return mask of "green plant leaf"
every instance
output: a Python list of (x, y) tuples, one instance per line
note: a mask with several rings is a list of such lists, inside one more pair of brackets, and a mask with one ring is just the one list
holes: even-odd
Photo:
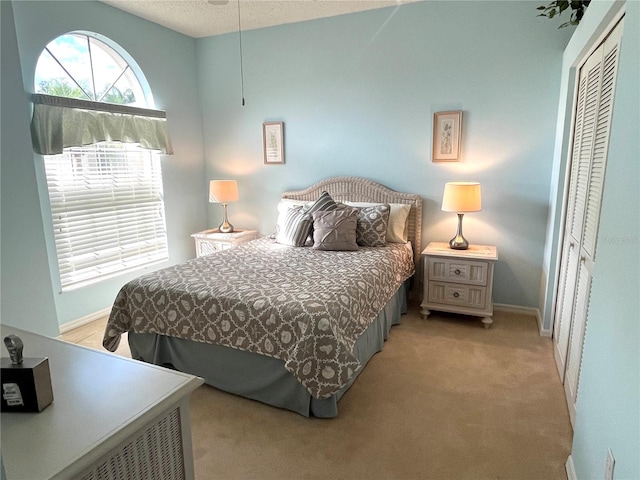
[(555, 0), (546, 5), (536, 7), (537, 10), (543, 12), (536, 16), (544, 16), (551, 19), (562, 14), (562, 12), (571, 8), (571, 12), (569, 21), (562, 24), (557, 28), (563, 28), (569, 25), (578, 25), (584, 14), (585, 10), (591, 2), (591, 0)]

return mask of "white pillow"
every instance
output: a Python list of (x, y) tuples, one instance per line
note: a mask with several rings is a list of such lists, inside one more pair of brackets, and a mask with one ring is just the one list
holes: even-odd
[(296, 206), (300, 206), (307, 207), (314, 202), (308, 201), (298, 200), (285, 198), (281, 198), (277, 206), (278, 213), (286, 212), (290, 206), (291, 207)]
[[(408, 223), (407, 221), (411, 206), (407, 204), (390, 203), (390, 213), (386, 239), (387, 243), (406, 243), (408, 240)], [(345, 201), (341, 203), (351, 206), (358, 207), (365, 207), (379, 205), (384, 205), (380, 203), (358, 202)]]

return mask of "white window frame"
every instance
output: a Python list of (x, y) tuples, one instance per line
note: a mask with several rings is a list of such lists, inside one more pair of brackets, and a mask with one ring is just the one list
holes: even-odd
[[(145, 120), (139, 115), (154, 117), (161, 116), (164, 123), (164, 112), (130, 108), (96, 102), (88, 102), (86, 108), (97, 112), (100, 129), (93, 128), (89, 136), (94, 135), (93, 140), (72, 141), (58, 146), (47, 143), (47, 128), (33, 130), (44, 131), (45, 137), (34, 136), (34, 149), (43, 155), (57, 265), (61, 291), (65, 292), (169, 260), (160, 153), (172, 153), (169, 139), (162, 136), (154, 127), (133, 144), (124, 128), (122, 137), (112, 135), (121, 115), (131, 115), (137, 131)], [(72, 32), (99, 39), (120, 55), (119, 62), (129, 65), (140, 80), (140, 90), (145, 92), (144, 104), (152, 96), (142, 73), (131, 57), (112, 41), (90, 32)], [(75, 122), (81, 130), (86, 124), (85, 117), (88, 113), (84, 105), (77, 105), (60, 97), (40, 98), (36, 102), (60, 100), (61, 108), (79, 108)], [(156, 145), (158, 140), (165, 146), (158, 151), (142, 148), (140, 144)], [(60, 134), (81, 131), (67, 126)], [(105, 138), (116, 138), (121, 141), (100, 141)], [(108, 115), (115, 115), (112, 122)]]

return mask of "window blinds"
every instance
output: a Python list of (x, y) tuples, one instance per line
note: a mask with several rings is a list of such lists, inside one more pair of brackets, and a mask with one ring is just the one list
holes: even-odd
[(50, 199), (54, 232), (62, 289), (66, 290), (143, 265), (168, 259), (167, 239), (164, 212), (161, 169), (159, 155), (132, 144), (103, 142), (94, 145), (77, 148), (66, 148), (63, 154), (45, 156), (45, 167)]

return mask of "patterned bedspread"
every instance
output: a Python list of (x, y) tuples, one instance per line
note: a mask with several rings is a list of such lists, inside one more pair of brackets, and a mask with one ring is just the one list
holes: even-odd
[(356, 251), (321, 251), (308, 247), (299, 248), (284, 246), (264, 238), (140, 277), (126, 284), (117, 295), (105, 332), (103, 346), (111, 351), (116, 350), (123, 332), (153, 333), (230, 347), (281, 359), (285, 366), (314, 397), (320, 399), (329, 397), (347, 383), (360, 364), (352, 353), (356, 341), (405, 280), (413, 274), (414, 268), (411, 249), (405, 244), (390, 244), (386, 247), (362, 248)]

